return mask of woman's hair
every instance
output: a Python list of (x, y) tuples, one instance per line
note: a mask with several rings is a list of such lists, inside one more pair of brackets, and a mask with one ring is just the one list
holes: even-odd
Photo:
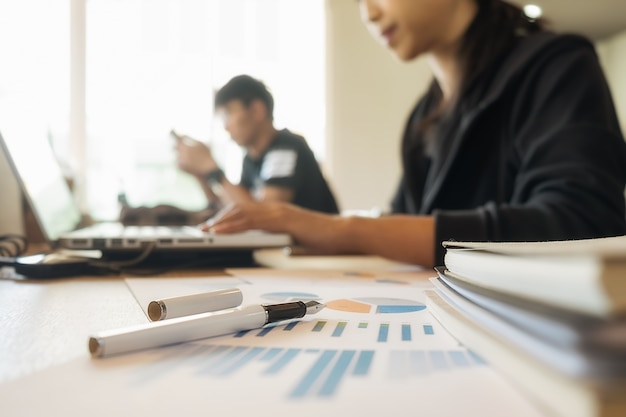
[[(499, 60), (515, 43), (520, 37), (543, 30), (543, 21), (531, 19), (525, 15), (521, 8), (503, 0), (475, 0), (478, 7), (476, 16), (465, 32), (460, 49), (460, 59), (462, 78), (458, 92), (451, 100), (444, 109), (435, 104), (430, 113), (426, 115), (416, 127), (418, 132), (424, 132), (432, 126), (448, 111), (456, 107), (475, 82)], [(442, 92), (437, 82), (433, 81), (429, 89), (429, 94), (436, 104), (442, 99)]]
[(485, 71), (513, 45), (520, 36), (524, 36), (539, 31), (543, 29), (543, 21), (533, 20), (527, 17), (521, 8), (503, 0), (476, 0), (478, 7), (477, 14), (465, 33), (460, 52), (461, 65), (463, 77), (459, 93), (461, 97), (473, 83)]

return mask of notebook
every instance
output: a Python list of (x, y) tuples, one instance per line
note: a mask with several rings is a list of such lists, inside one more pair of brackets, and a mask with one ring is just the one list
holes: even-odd
[(0, 150), (3, 150), (27, 201), (44, 236), (52, 248), (60, 248), (80, 250), (99, 250), (104, 253), (141, 252), (148, 242), (156, 252), (171, 251), (181, 251), (246, 250), (261, 248), (288, 246), (291, 242), (290, 235), (255, 231), (233, 234), (215, 234), (205, 233), (193, 226), (125, 226), (120, 223), (100, 223), (81, 228), (82, 215), (74, 196), (67, 183), (48, 139), (45, 129), (38, 129), (33, 124), (18, 129), (2, 128), (0, 132)]

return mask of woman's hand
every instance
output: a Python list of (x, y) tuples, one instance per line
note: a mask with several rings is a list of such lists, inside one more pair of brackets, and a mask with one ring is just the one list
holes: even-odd
[(276, 233), (287, 233), (300, 245), (321, 253), (333, 254), (343, 252), (337, 243), (343, 239), (337, 239), (341, 233), (341, 228), (337, 227), (343, 220), (338, 216), (324, 214), (301, 208), (285, 202), (265, 201), (261, 202), (240, 203), (229, 206), (202, 225), (202, 230), (218, 233), (235, 233), (253, 229)]
[[(217, 233), (236, 233), (254, 229), (278, 233), (291, 233), (288, 220), (292, 206), (286, 203), (278, 202), (258, 202), (254, 201), (230, 205), (226, 207), (200, 227), (205, 231), (209, 231)], [(298, 220), (298, 216), (296, 216), (295, 221), (303, 221), (302, 219)]]

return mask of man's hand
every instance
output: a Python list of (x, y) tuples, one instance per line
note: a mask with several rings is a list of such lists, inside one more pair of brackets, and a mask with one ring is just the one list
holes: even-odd
[(213, 157), (210, 149), (207, 145), (188, 136), (176, 136), (177, 166), (182, 170), (197, 177), (202, 177), (207, 173), (219, 168)]

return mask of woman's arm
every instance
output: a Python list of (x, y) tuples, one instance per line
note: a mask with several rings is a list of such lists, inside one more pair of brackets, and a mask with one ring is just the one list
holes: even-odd
[(344, 217), (324, 214), (300, 208), (290, 204), (274, 202), (237, 204), (211, 226), (211, 230), (217, 233), (231, 233), (254, 229), (290, 234), (298, 244), (319, 252), (331, 254), (371, 254), (398, 261), (426, 266), (433, 266), (435, 249), (434, 234), (434, 219), (430, 216), (416, 216), (396, 215), (377, 218), (353, 217)]

